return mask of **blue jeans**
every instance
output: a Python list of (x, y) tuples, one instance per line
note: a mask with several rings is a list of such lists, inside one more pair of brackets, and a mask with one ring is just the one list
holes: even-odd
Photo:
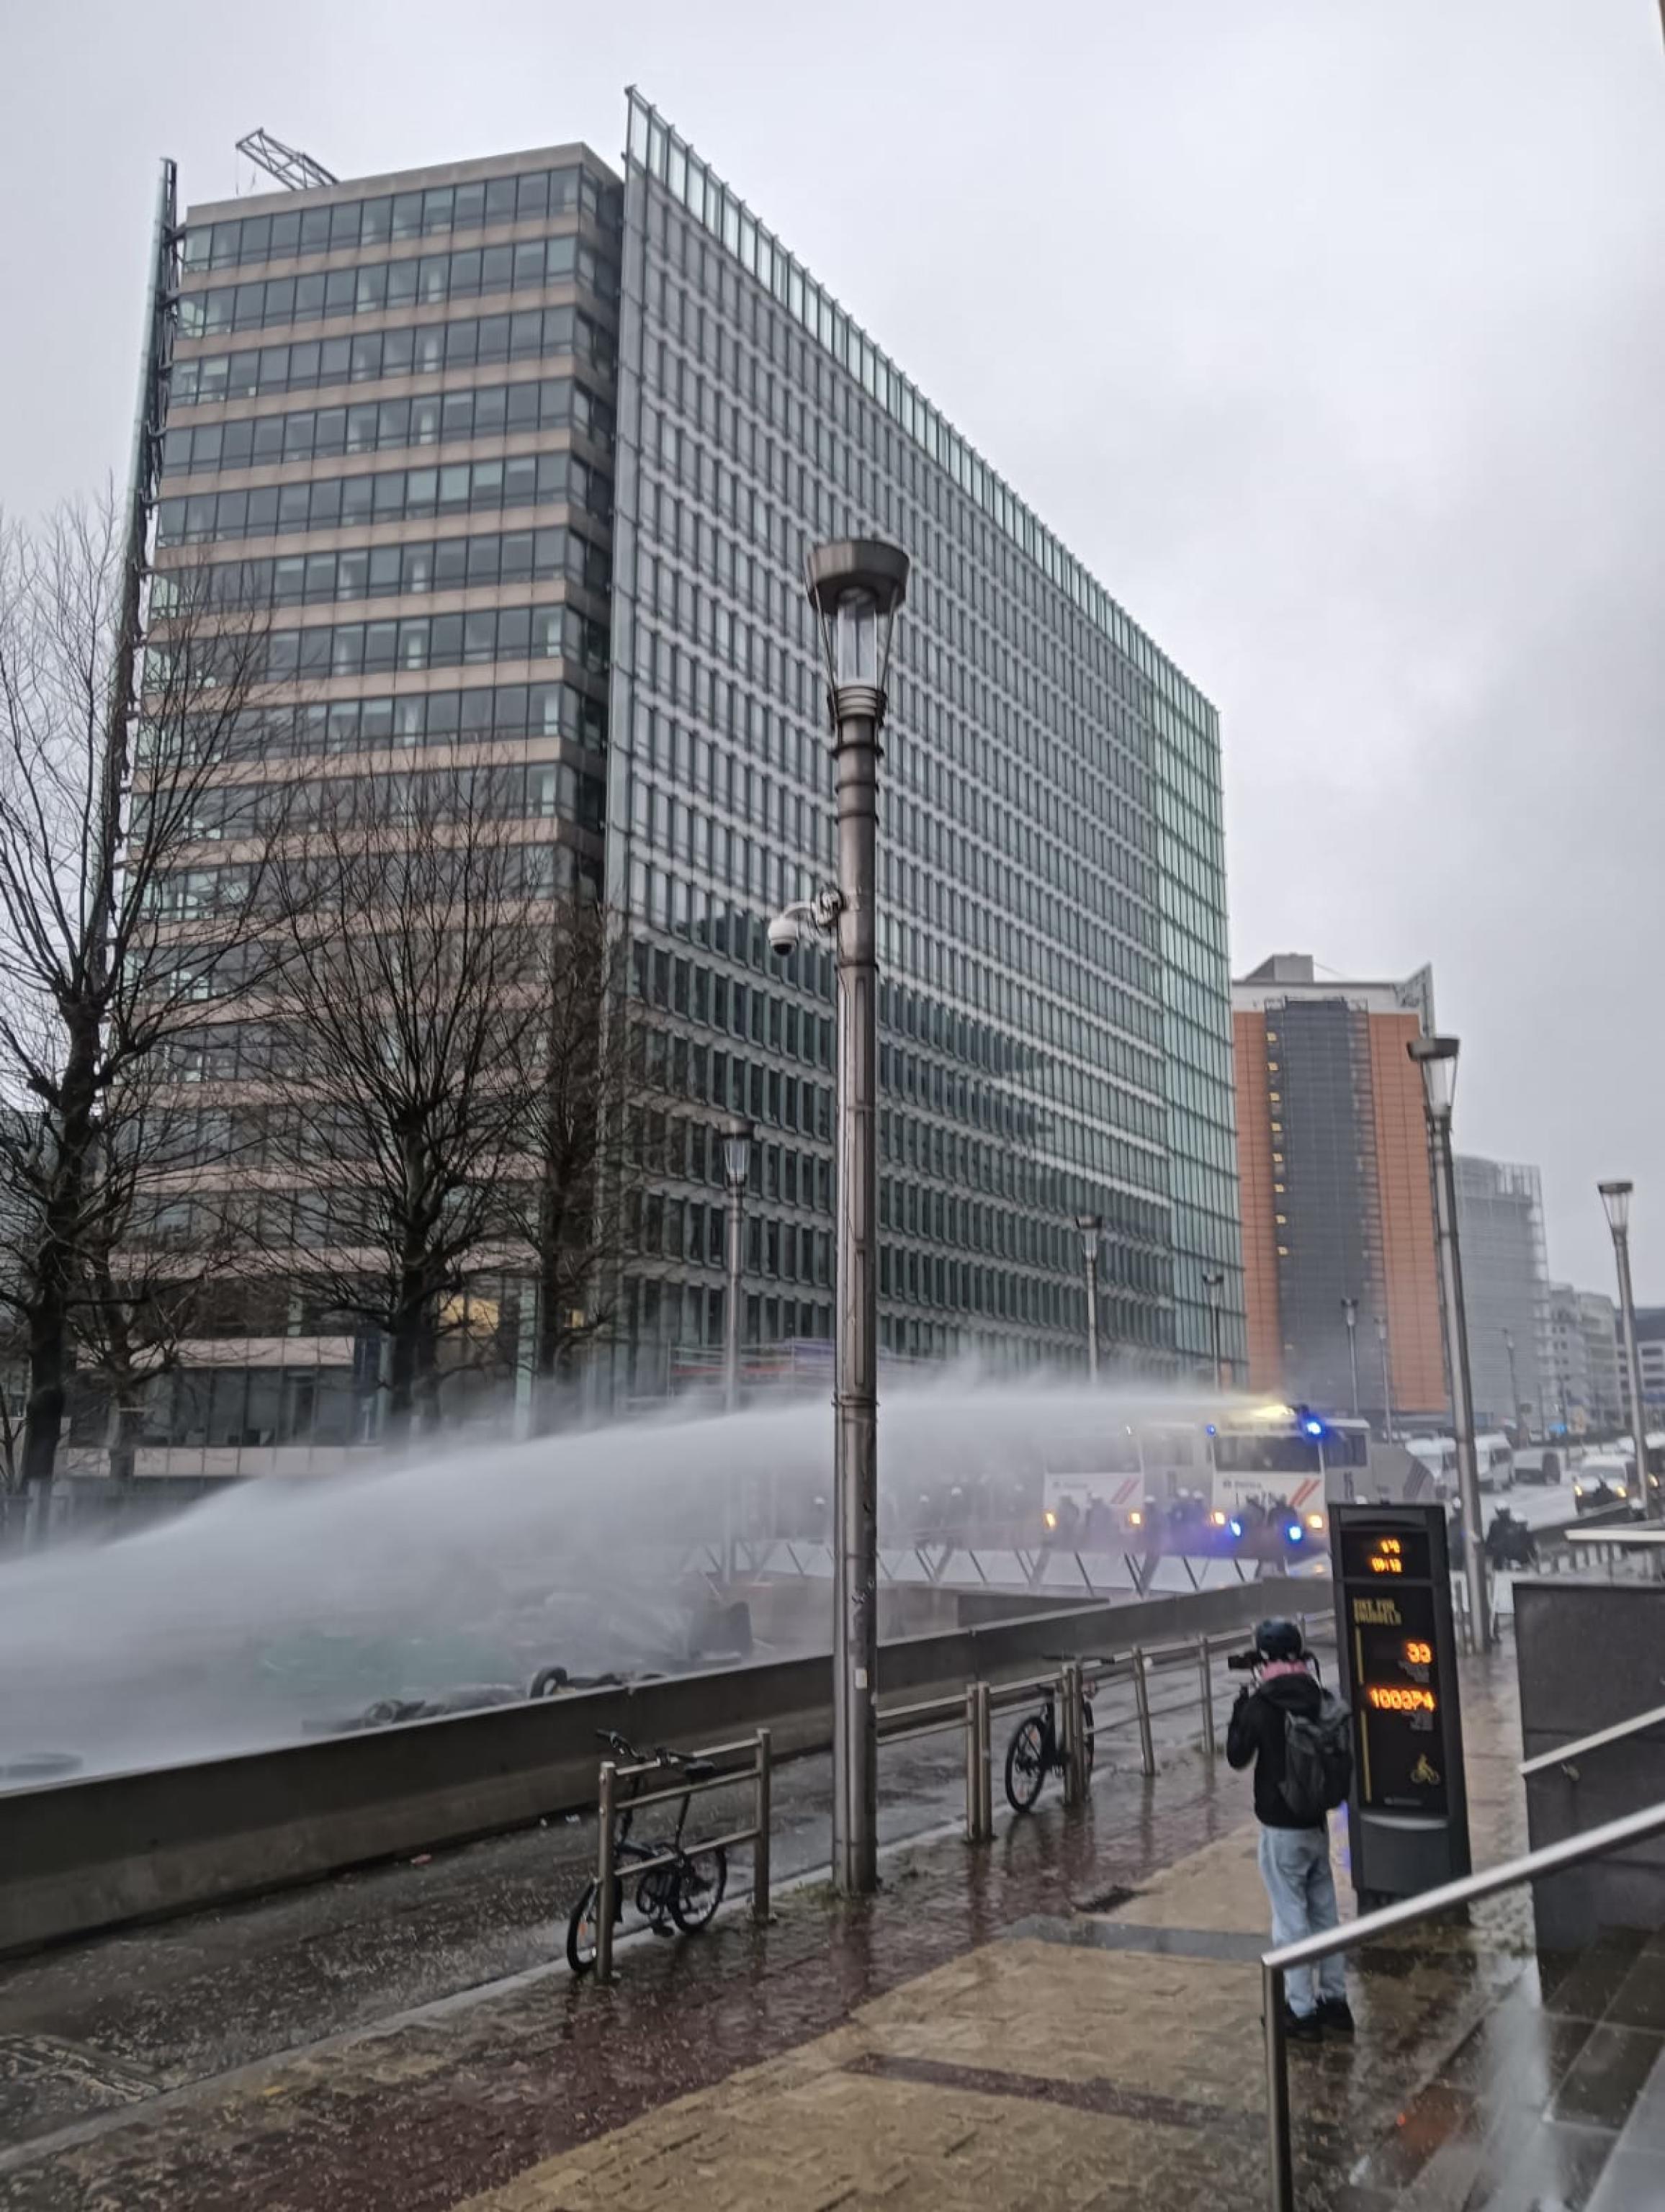
[[(1260, 1837), (1259, 1865), (1272, 1907), (1272, 1941), (1276, 1948), (1336, 1927), (1340, 1921), (1330, 1859), (1328, 1826), (1297, 1830), (1262, 1826)], [(1285, 1979), (1291, 2011), (1302, 2017), (1314, 2011), (1313, 1968), (1291, 1968)], [(1345, 1998), (1345, 1972), (1341, 1956), (1336, 1954), (1318, 1963), (1318, 1995), (1324, 2000)]]

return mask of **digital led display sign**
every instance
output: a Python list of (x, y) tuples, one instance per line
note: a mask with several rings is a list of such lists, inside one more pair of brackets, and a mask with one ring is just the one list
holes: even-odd
[(1468, 1870), (1469, 1857), (1449, 1565), (1443, 1508), (1405, 1504), (1372, 1507), (1348, 1503), (1335, 1507), (1331, 1528), (1336, 1574), (1340, 1691), (1352, 1714), (1354, 1771), (1351, 1805), (1353, 1876), (1363, 1904), (1410, 1894)]

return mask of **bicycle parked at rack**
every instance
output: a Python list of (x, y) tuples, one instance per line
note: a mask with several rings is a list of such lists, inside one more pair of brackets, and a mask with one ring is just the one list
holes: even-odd
[[(672, 1836), (651, 1841), (631, 1840), (635, 1798), (653, 1772), (672, 1769), (690, 1784), (708, 1779), (717, 1771), (713, 1761), (684, 1756), (660, 1747), (650, 1756), (640, 1753), (616, 1731), (596, 1731), (622, 1764), (642, 1769), (629, 1779), (629, 1796), (616, 1812), (613, 1846), (614, 1881), (613, 1917), (616, 1925), (623, 1917), (625, 1876), (630, 1864), (659, 1861), (641, 1875), (635, 1891), (636, 1906), (655, 1934), (691, 1933), (708, 1926), (722, 1900), (726, 1883), (726, 1852), (719, 1845), (689, 1852), (682, 1845), (692, 1793), (680, 1798)], [(599, 1902), (598, 1881), (592, 1876), (571, 1912), (565, 1941), (568, 1964), (574, 1975), (586, 1972), (594, 1963)]]
[[(1008, 1746), (1005, 1768), (1005, 1793), (1014, 1811), (1022, 1814), (1034, 1809), (1048, 1772), (1064, 1771), (1063, 1750), (1057, 1727), (1055, 1692), (1046, 1692), (1041, 1709), (1020, 1720)], [(1085, 1771), (1089, 1777), (1092, 1771), (1095, 1747), (1095, 1728), (1091, 1692), (1085, 1692), (1082, 1705)]]

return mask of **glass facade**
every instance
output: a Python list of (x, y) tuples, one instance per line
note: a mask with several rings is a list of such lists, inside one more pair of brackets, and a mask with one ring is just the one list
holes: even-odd
[[(1457, 1212), (1474, 1403), (1477, 1423), (1494, 1429), (1516, 1421), (1516, 1395), (1529, 1426), (1540, 1426), (1546, 1405), (1553, 1394), (1549, 1287), (1540, 1174), (1535, 1168), (1460, 1155), (1455, 1160)], [(1512, 1369), (1507, 1338), (1514, 1344)]]
[[(229, 847), (242, 823), (296, 818), (290, 793), (298, 780), (322, 804), (390, 775), (424, 804), (477, 765), (509, 852), (502, 881), (529, 899), (603, 873), (621, 186), (593, 155), (578, 150), (464, 163), (435, 177), (341, 185), (187, 215), (156, 525), (155, 614), (206, 591), (232, 615), (252, 608), (264, 621), (257, 688), (230, 734), (231, 750), (267, 765), (205, 793), (194, 825), (200, 850), (159, 889), (158, 910), (169, 919), (209, 918), (236, 903), (246, 869)], [(226, 1291), (224, 1336), (249, 1338), (246, 1363), (213, 1346), (210, 1368), (187, 1363), (152, 1395), (145, 1445), (218, 1454), (343, 1449), (369, 1433), (378, 1398), (374, 1345), (319, 1334), (323, 1317), (271, 1283)], [(224, 1103), (204, 1134), (204, 1154), (262, 1169), (261, 1126), (222, 1085), (259, 1082), (276, 1049), (265, 1023), (252, 1019), (200, 1024), (172, 1055), (173, 1075)], [(293, 1237), (339, 1243), (347, 1232), (319, 1195), (273, 1188), (261, 1207), (294, 1213)], [(147, 665), (152, 677), (167, 666), (165, 635)]]
[[(815, 540), (869, 532), (906, 546), (914, 570), (897, 635), (881, 783), (880, 1297), (884, 1345), (904, 1355), (977, 1350), (1001, 1359), (1081, 1358), (1085, 1309), (1077, 1212), (1105, 1216), (1100, 1308), (1108, 1340), (1144, 1367), (1206, 1369), (1210, 1340), (1203, 1272), (1226, 1273), (1224, 1352), (1243, 1357), (1218, 723), (1212, 708), (674, 132), (631, 95), (622, 277), (608, 837), (609, 895), (629, 918), (649, 989), (701, 1084), (693, 1111), (750, 1110), (760, 1122), (762, 1281), (748, 1284), (747, 1334), (769, 1339), (828, 1332), (830, 1145), (820, 1083), (795, 1070), (829, 1064), (830, 967), (813, 949), (775, 963), (763, 943), (767, 917), (829, 878), (832, 778), (802, 562)], [(686, 1217), (708, 1200), (682, 1145), (658, 1211), (661, 1237), (627, 1287), (629, 1388), (661, 1388), (680, 1348), (713, 1340), (722, 1310), (715, 1243), (692, 1249)]]
[[(158, 611), (185, 567), (228, 606), (276, 607), (246, 750), (270, 757), (274, 801), (289, 780), (422, 773), (388, 749), (524, 744), (525, 775), (503, 781), (531, 890), (588, 872), (626, 921), (635, 988), (650, 1011), (650, 1093), (635, 1132), (648, 1182), (633, 1195), (612, 1393), (658, 1395), (721, 1337), (725, 1291), (719, 1117), (738, 1108), (756, 1120), (742, 1335), (751, 1345), (817, 1342), (832, 1333), (834, 1058), (830, 961), (812, 945), (779, 963), (766, 950), (767, 919), (830, 878), (832, 778), (802, 559), (817, 538), (868, 532), (905, 544), (914, 565), (891, 678), (881, 811), (881, 1312), (887, 1352), (1080, 1362), (1085, 1310), (1078, 1212), (1105, 1217), (1099, 1310), (1107, 1345), (1144, 1369), (1206, 1371), (1211, 1345), (1204, 1272), (1225, 1272), (1224, 1352), (1243, 1359), (1218, 726), (1214, 710), (884, 356), (644, 104), (632, 96), (624, 185), (586, 151), (531, 154), (192, 211), (187, 221), (157, 537)], [(169, 892), (178, 912), (210, 915), (238, 886), (210, 805), (199, 859)], [(201, 1039), (205, 1069), (259, 1072), (259, 1025), (226, 1024)], [(189, 1429), (290, 1442), (311, 1395), (276, 1418), (213, 1411)]]

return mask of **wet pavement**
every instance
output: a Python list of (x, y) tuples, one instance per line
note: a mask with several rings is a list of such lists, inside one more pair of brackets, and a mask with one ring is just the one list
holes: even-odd
[[(0, 2204), (33, 2212), (90, 2207), (501, 2212), (673, 2203), (688, 2207), (1214, 2207), (1264, 2201), (1264, 2099), (1258, 2019), (1261, 1912), (1246, 1782), (1171, 1741), (1153, 1783), (1103, 1759), (1090, 1808), (1066, 1817), (1054, 1798), (978, 1852), (945, 1835), (890, 1852), (878, 1898), (842, 1905), (817, 1885), (788, 1889), (769, 1929), (732, 1913), (697, 1942), (627, 1943), (613, 1989), (575, 1984), (556, 1965), (555, 1857), (577, 1862), (582, 1839), (547, 1832), (0, 1969)], [(1479, 1909), (1473, 1928), (1440, 1928), (1363, 1954), (1354, 1985), (1359, 2040), (1291, 2053), (1302, 2203), (1351, 2212), (1402, 2205), (1613, 2212), (1665, 2201), (1665, 1949), (1632, 1939), (1553, 1970), (1532, 1954), (1529, 1903), (1512, 1896)], [(1486, 1863), (1523, 1843), (1510, 1655), (1466, 1671), (1465, 1713), (1476, 1862)], [(803, 1847), (823, 1836), (812, 1776), (794, 1769), (782, 1810)], [(958, 1772), (946, 1752), (916, 1803), (957, 1806)]]

